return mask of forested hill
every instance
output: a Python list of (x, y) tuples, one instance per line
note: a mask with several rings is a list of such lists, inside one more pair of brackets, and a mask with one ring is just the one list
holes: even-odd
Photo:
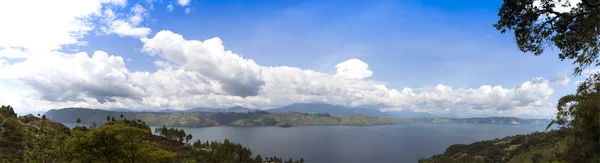
[(511, 117), (464, 118), (434, 118), (412, 119), (396, 119), (389, 117), (381, 117), (360, 115), (342, 116), (337, 116), (326, 113), (317, 113), (313, 114), (294, 112), (275, 112), (255, 111), (242, 113), (236, 112), (126, 112), (108, 111), (96, 109), (76, 108), (64, 108), (66, 109), (50, 110), (45, 114), (48, 118), (59, 122), (74, 123), (78, 117), (81, 119), (81, 123), (88, 124), (94, 123), (101, 124), (111, 120), (112, 117), (119, 118), (122, 114), (125, 119), (140, 119), (152, 126), (193, 127), (200, 127), (224, 125), (245, 126), (280, 126), (285, 127), (307, 125), (377, 125), (407, 123), (431, 123), (435, 124), (454, 123), (493, 124), (547, 124), (550, 120), (538, 119), (523, 119)]
[(419, 160), (420, 163), (452, 163), (475, 162), (497, 162), (520, 163), (543, 163), (556, 161), (559, 162), (561, 157), (564, 157), (567, 143), (567, 129), (562, 129), (545, 132), (537, 132), (525, 135), (521, 135), (511, 136), (500, 139), (491, 140), (476, 142), (468, 145), (462, 144), (456, 144), (449, 147), (446, 150), (443, 154), (435, 155), (433, 157)]
[(275, 157), (265, 157), (258, 154), (254, 154), (247, 148), (226, 139), (222, 142), (202, 142), (199, 137), (195, 142), (189, 142), (194, 137), (190, 134), (186, 134), (184, 130), (164, 127), (155, 129), (152, 135), (152, 129), (142, 120), (119, 118), (113, 119), (101, 126), (92, 125), (88, 128), (84, 126), (77, 126), (71, 129), (60, 123), (50, 120), (45, 116), (37, 116), (29, 114), (24, 116), (17, 116), (11, 106), (1, 106), (0, 111), (0, 162), (114, 162), (150, 162), (179, 163), (184, 162), (188, 163), (205, 162), (235, 162), (258, 163), (268, 162), (287, 163), (300, 163), (305, 161), (301, 158), (297, 161)]

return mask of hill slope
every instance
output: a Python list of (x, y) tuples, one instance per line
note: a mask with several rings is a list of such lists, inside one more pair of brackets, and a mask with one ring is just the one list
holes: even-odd
[(431, 158), (423, 159), (419, 160), (420, 163), (431, 163), (476, 162), (491, 162), (530, 163), (544, 162), (548, 161), (551, 162), (555, 160), (558, 155), (565, 149), (565, 140), (567, 136), (567, 131), (564, 129), (545, 132), (535, 132), (530, 134), (511, 136), (500, 139), (481, 141), (466, 145), (464, 144), (456, 144), (448, 147), (444, 153), (432, 156)]

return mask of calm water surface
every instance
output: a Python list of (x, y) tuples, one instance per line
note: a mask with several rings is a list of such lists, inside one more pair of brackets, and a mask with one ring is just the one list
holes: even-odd
[[(253, 154), (259, 154), (263, 156), (275, 156), (287, 159), (298, 159), (302, 157), (307, 162), (325, 162), (329, 163), (336, 162), (415, 162), (419, 159), (429, 157), (435, 154), (443, 153), (447, 147), (453, 144), (466, 144), (482, 140), (486, 140), (519, 134), (525, 134), (537, 131), (543, 131), (547, 125), (503, 125), (481, 124), (400, 124), (396, 125), (370, 126), (306, 126), (286, 128), (272, 127), (241, 127), (223, 126), (199, 128), (181, 128), (194, 136), (193, 142), (197, 139), (203, 141), (221, 141), (228, 139), (250, 148)], [(69, 127), (75, 124), (68, 124)]]

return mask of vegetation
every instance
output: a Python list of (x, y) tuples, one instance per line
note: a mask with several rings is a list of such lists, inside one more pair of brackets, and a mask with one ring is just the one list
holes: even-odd
[(99, 127), (92, 126), (88, 127), (79, 125), (72, 129), (67, 128), (63, 124), (46, 119), (42, 119), (30, 114), (18, 117), (11, 106), (1, 106), (0, 111), (0, 162), (7, 162), (129, 162), (246, 162), (250, 163), (257, 162), (291, 162), (296, 163), (303, 162), (303, 159), (294, 161), (290, 160), (286, 161), (276, 157), (267, 157), (263, 159), (260, 155), (254, 157), (249, 149), (226, 139), (224, 142), (202, 142), (198, 139), (193, 145), (187, 143), (193, 138), (191, 134), (186, 134), (184, 130), (179, 129), (162, 127), (155, 130), (159, 135), (152, 135), (150, 127), (142, 120), (129, 120), (125, 117), (120, 120), (113, 120), (114, 116), (105, 118), (110, 121)]
[[(327, 113), (319, 113), (279, 112), (252, 111), (250, 112), (124, 112), (124, 118), (137, 119), (141, 120), (152, 126), (181, 127), (202, 127), (223, 125), (244, 126), (270, 126), (289, 127), (307, 125), (375, 125), (397, 124), (418, 123), (466, 123), (489, 124), (546, 124), (550, 122), (549, 120), (537, 119), (522, 119), (511, 117), (464, 118), (433, 118), (411, 119), (396, 119), (388, 117), (359, 115), (341, 116), (331, 115)], [(78, 117), (82, 117), (82, 123), (87, 124), (95, 122), (103, 122), (105, 115), (108, 122), (115, 118), (109, 115), (117, 115), (122, 114), (117, 112), (78, 108), (65, 108), (67, 109), (53, 110), (46, 113), (51, 119), (63, 122), (72, 122), (76, 118), (74, 112), (79, 113)], [(69, 117), (64, 115), (72, 115), (75, 117)], [(87, 118), (93, 118), (88, 121)]]
[(429, 163), (476, 162), (498, 162), (521, 163), (538, 163), (558, 161), (559, 159), (565, 153), (562, 153), (565, 149), (568, 132), (566, 128), (559, 130), (554, 130), (546, 133), (542, 132), (537, 132), (525, 135), (521, 135), (511, 136), (500, 139), (491, 140), (476, 142), (468, 145), (462, 144), (456, 144), (449, 147), (446, 150), (443, 154), (435, 155), (431, 158), (418, 160), (421, 163)]

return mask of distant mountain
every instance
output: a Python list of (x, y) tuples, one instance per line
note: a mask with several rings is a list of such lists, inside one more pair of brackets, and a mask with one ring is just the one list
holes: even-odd
[(322, 103), (296, 103), (290, 105), (278, 108), (271, 109), (266, 111), (273, 112), (289, 112), (314, 113), (328, 113), (332, 115), (342, 115), (346, 116), (358, 114), (369, 116), (381, 116), (397, 118), (407, 118), (411, 119), (418, 118), (437, 118), (438, 116), (433, 115), (429, 113), (420, 112), (404, 111), (398, 111), (382, 112), (376, 109), (365, 108), (357, 107), (346, 107), (339, 105), (334, 105)]
[[(88, 124), (95, 123), (100, 125), (107, 122), (107, 116), (119, 120), (121, 115), (130, 120), (139, 119), (145, 121), (148, 125), (153, 126), (200, 127), (223, 125), (250, 126), (280, 126), (284, 127), (304, 125), (370, 125), (393, 124), (426, 123), (440, 124), (453, 123), (486, 124), (548, 124), (550, 120), (540, 119), (523, 119), (512, 117), (461, 118), (429, 118), (409, 119), (407, 118), (395, 119), (389, 116), (380, 116), (384, 112), (368, 112), (368, 109), (356, 108), (348, 109), (354, 112), (340, 112), (345, 108), (340, 106), (317, 104), (295, 104), (285, 108), (290, 109), (279, 112), (256, 111), (246, 108), (240, 107), (236, 107), (225, 109), (218, 109), (214, 112), (127, 112), (108, 111), (98, 109), (76, 108), (67, 108), (47, 111), (45, 115), (50, 119), (55, 121), (75, 123), (76, 119), (80, 118), (83, 124)], [(309, 108), (320, 108), (322, 111), (328, 109), (334, 113), (351, 114), (349, 115), (332, 115), (329, 113), (318, 112)], [(415, 116), (429, 116), (429, 115), (417, 113), (410, 113), (404, 114), (400, 111), (398, 114), (406, 115), (411, 114)], [(361, 113), (368, 113), (379, 116), (367, 116)], [(312, 114), (300, 111), (312, 111)]]
[(178, 111), (175, 112), (231, 112), (242, 113), (256, 111), (256, 110), (243, 107), (239, 106), (234, 106), (236, 107), (233, 107), (225, 109), (212, 108), (204, 107), (199, 107), (186, 110)]
[(128, 112), (110, 111), (98, 109), (80, 108), (65, 108), (61, 109), (53, 109), (48, 111), (43, 115), (46, 115), (49, 119), (65, 123), (75, 123), (77, 118), (80, 118), (84, 124), (90, 124), (93, 122), (100, 124), (102, 124), (107, 121), (107, 116), (113, 117), (119, 119), (121, 114), (126, 118), (130, 119), (134, 119), (137, 112)]
[(230, 112), (243, 113), (248, 112), (255, 111), (255, 110), (239, 106), (234, 106), (236, 107), (232, 107), (227, 109), (220, 109), (223, 110), (225, 112)]
[(438, 118), (440, 117), (429, 113), (423, 112), (417, 112), (402, 110), (404, 111), (393, 111), (383, 112), (394, 118), (402, 118), (411, 119), (428, 118)]
[(347, 116), (351, 115), (360, 114), (368, 116), (390, 116), (384, 113), (377, 110), (365, 108), (350, 108), (339, 105), (335, 105), (320, 103), (293, 103), (295, 104), (288, 105), (283, 107), (271, 109), (266, 111), (273, 112), (289, 112), (314, 113), (328, 113), (332, 115), (343, 115)]

